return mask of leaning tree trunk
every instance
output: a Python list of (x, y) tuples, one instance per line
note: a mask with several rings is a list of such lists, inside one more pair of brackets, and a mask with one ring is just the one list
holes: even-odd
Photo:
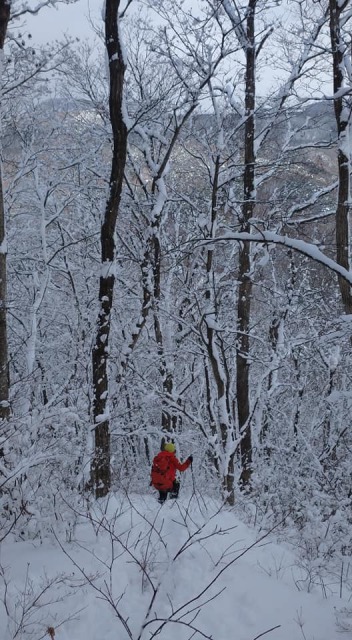
[[(250, 482), (252, 457), (252, 445), (250, 421), (249, 384), (249, 365), (248, 358), (250, 345), (249, 338), (252, 288), (250, 242), (245, 242), (240, 246), (239, 257), (237, 319), (236, 383), (238, 419), (241, 438), (241, 484), (246, 485)], [(242, 208), (241, 231), (250, 232), (250, 219), (252, 218), (255, 204), (255, 152), (254, 148), (255, 136), (255, 120), (254, 116), (255, 102), (255, 61), (256, 57), (255, 44), (255, 10), (257, 0), (249, 0), (247, 13), (246, 28), (246, 47), (245, 51), (246, 59), (245, 113), (244, 172), (244, 199)]]
[[(349, 247), (350, 237), (349, 220), (350, 206), (350, 170), (351, 172), (349, 133), (350, 121), (350, 105), (345, 103), (347, 99), (350, 104), (350, 88), (348, 92), (348, 97), (343, 95), (347, 93), (347, 87), (344, 87), (344, 57), (349, 54), (341, 32), (341, 19), (344, 9), (350, 4), (348, 0), (344, 2), (337, 0), (330, 0), (329, 6), (330, 12), (330, 34), (333, 64), (333, 81), (334, 107), (338, 136), (338, 198), (336, 210), (336, 261), (348, 271), (350, 267)], [(343, 305), (347, 314), (352, 314), (352, 300), (350, 283), (338, 275), (339, 286)]]
[[(0, 159), (0, 419), (7, 419), (9, 415), (9, 385), (8, 362), (7, 325), (6, 301), (7, 287), (7, 265), (6, 254), (7, 256), (5, 233), (5, 214), (3, 184), (2, 173), (2, 156)], [(10, 13), (10, 0), (0, 0), (0, 78), (2, 78), (2, 70), (4, 55), (4, 45)]]
[(92, 478), (96, 497), (102, 497), (108, 493), (111, 483), (110, 456), (110, 422), (108, 412), (108, 366), (109, 338), (115, 276), (114, 275), (115, 241), (114, 236), (121, 196), (127, 148), (127, 129), (122, 113), (123, 101), (124, 77), (126, 67), (119, 32), (119, 12), (120, 0), (106, 0), (105, 15), (105, 42), (108, 58), (110, 78), (109, 108), (113, 137), (113, 152), (109, 191), (101, 233), (101, 252), (102, 266), (99, 290), (99, 302), (100, 306), (97, 324), (95, 344), (92, 355), (93, 380), (94, 453), (92, 463)]

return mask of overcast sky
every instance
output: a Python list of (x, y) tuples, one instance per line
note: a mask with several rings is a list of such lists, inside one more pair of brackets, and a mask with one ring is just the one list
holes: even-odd
[(27, 20), (27, 27), (32, 35), (35, 42), (43, 43), (62, 38), (63, 34), (84, 38), (88, 37), (91, 32), (91, 28), (89, 24), (89, 15), (95, 21), (101, 21), (101, 15), (103, 0), (78, 0), (76, 3), (71, 5), (59, 4), (57, 8), (45, 8), (41, 10), (39, 15), (31, 18)]
[[(82, 39), (95, 38), (90, 21), (103, 28), (102, 9), (104, 4), (103, 0), (77, 0), (76, 3), (67, 5), (61, 3), (55, 8), (45, 8), (41, 10), (38, 16), (28, 17), (25, 31), (31, 33), (34, 43), (43, 44), (56, 40), (62, 39), (65, 34)], [(273, 66), (268, 65), (268, 72), (262, 72), (262, 76), (258, 85), (265, 94), (272, 83), (273, 73), (278, 71)], [(189, 7), (193, 7), (197, 4), (197, 0), (185, 0)], [(330, 84), (325, 90), (329, 92), (330, 88)], [(18, 28), (20, 31), (20, 24)]]

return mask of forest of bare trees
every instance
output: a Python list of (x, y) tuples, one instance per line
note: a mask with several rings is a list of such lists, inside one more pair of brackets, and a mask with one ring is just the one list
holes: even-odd
[[(18, 525), (41, 533), (48, 513), (64, 520), (65, 502), (102, 497), (122, 487), (142, 493), (149, 491), (149, 469), (162, 438), (174, 439), (182, 457), (193, 451), (195, 483), (228, 504), (253, 504), (261, 516), (279, 521), (289, 511), (298, 528), (308, 527), (312, 517), (322, 526), (340, 513), (339, 525), (330, 531), (339, 550), (350, 548), (351, 476), (351, 282), (350, 264), (351, 86), (351, 1), (200, 0), (196, 5), (175, 0), (132, 1), (106, 0), (104, 17), (92, 40), (33, 46), (25, 24), (30, 2), (0, 0), (1, 107), (0, 244), (0, 416), (1, 538)], [(38, 2), (35, 12), (56, 2)], [(34, 526), (33, 513), (46, 513)]]

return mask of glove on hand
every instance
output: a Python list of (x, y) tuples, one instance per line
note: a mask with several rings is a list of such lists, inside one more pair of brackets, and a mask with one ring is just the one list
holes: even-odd
[(193, 455), (191, 455), (188, 457), (188, 461), (192, 464), (193, 460)]

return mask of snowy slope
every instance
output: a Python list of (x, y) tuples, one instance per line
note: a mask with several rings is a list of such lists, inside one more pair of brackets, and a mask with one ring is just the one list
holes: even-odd
[(273, 640), (334, 640), (338, 638), (352, 638), (352, 632), (341, 633), (337, 628), (335, 613), (347, 604), (336, 597), (325, 599), (318, 593), (309, 594), (297, 588), (297, 558), (284, 548), (275, 544), (270, 536), (256, 543), (256, 534), (239, 521), (234, 513), (212, 502), (198, 499), (171, 501), (160, 507), (153, 496), (119, 496), (110, 499), (104, 507), (106, 513), (95, 510), (90, 520), (82, 514), (75, 532), (76, 542), (63, 542), (54, 530), (51, 543), (5, 542), (1, 548), (1, 564), (7, 589), (1, 584), (3, 602), (0, 606), (0, 640), (49, 638), (47, 627), (55, 628), (55, 640), (146, 640), (157, 636), (159, 640), (179, 640), (209, 638), (216, 640), (252, 640), (263, 637)]

